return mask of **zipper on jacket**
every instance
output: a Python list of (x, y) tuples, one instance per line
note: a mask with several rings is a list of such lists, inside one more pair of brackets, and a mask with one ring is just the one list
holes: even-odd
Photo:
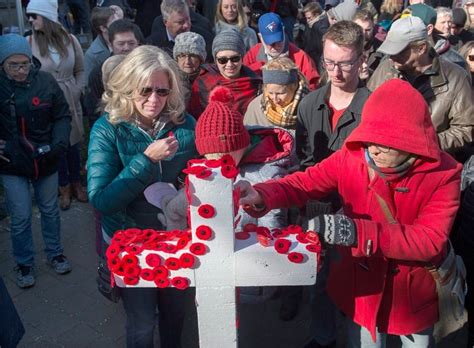
[[(30, 149), (34, 155), (35, 150), (34, 146), (30, 143), (26, 136), (26, 127), (25, 120), (22, 116), (20, 119), (21, 125), (21, 132), (26, 144), (27, 144)], [(39, 175), (38, 163), (36, 158), (33, 158), (34, 170), (35, 174), (33, 178), (38, 179)]]

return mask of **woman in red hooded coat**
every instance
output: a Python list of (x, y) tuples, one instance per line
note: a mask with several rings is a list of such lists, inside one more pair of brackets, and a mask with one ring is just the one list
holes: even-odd
[[(272, 209), (294, 205), (303, 206), (308, 199), (319, 199), (337, 190), (343, 201), (343, 214), (319, 216), (316, 220), (317, 230), (325, 244), (336, 248), (338, 256), (332, 261), (328, 284), (328, 292), (334, 302), (350, 319), (347, 334), (350, 346), (382, 346), (387, 334), (400, 335), (404, 346), (429, 346), (432, 342), (433, 325), (438, 321), (438, 301), (435, 281), (426, 266), (440, 264), (446, 255), (448, 238), (459, 203), (461, 166), (446, 153), (440, 150), (427, 105), (422, 96), (407, 82), (395, 78), (383, 84), (369, 97), (362, 112), (362, 121), (347, 140), (343, 148), (315, 166), (280, 179), (253, 186), (245, 182), (241, 182), (241, 204), (247, 205), (247, 212), (259, 217)], [(376, 195), (385, 201), (396, 223), (389, 223)]]

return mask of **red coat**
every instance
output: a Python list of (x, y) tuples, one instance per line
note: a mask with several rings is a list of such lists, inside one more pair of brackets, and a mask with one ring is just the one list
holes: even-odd
[[(314, 90), (318, 87), (319, 79), (320, 77), (315, 64), (311, 57), (305, 52), (292, 43), (289, 43), (288, 50), (288, 56), (295, 64), (297, 66), (308, 81), (310, 90)], [(262, 66), (267, 63), (267, 58), (262, 43), (258, 43), (247, 52), (243, 59), (243, 63), (261, 76), (262, 72), (261, 73)]]
[[(362, 113), (362, 122), (348, 138), (344, 147), (317, 165), (279, 180), (254, 185), (265, 201), (266, 209), (295, 205), (302, 206), (310, 199), (320, 199), (336, 189), (342, 198), (344, 214), (354, 219), (357, 232), (357, 247), (337, 247), (338, 256), (331, 263), (328, 285), (328, 293), (340, 309), (357, 323), (366, 328), (374, 335), (376, 326), (381, 332), (399, 335), (406, 335), (431, 327), (438, 319), (438, 303), (435, 283), (431, 275), (425, 268), (428, 264), (440, 264), (446, 253), (446, 244), (459, 203), (461, 166), (439, 148), (426, 103), (418, 93), (424, 107), (400, 99), (394, 91), (392, 99), (382, 99), (382, 107), (372, 114), (365, 111), (373, 94), (367, 102)], [(363, 143), (372, 143), (384, 145), (413, 153), (418, 157), (407, 173), (400, 178), (386, 181), (377, 175), (370, 182)], [(389, 224), (373, 192), (378, 193), (387, 203), (398, 224)], [(424, 111), (426, 115), (420, 120), (414, 120), (413, 115)], [(398, 104), (396, 113), (390, 110)]]

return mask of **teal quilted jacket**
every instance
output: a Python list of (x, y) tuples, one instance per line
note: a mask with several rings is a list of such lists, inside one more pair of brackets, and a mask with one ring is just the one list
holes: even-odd
[(144, 150), (155, 140), (146, 133), (134, 125), (125, 122), (114, 125), (108, 122), (107, 113), (95, 123), (90, 136), (87, 167), (88, 191), (90, 202), (102, 214), (101, 221), (103, 234), (106, 241), (118, 230), (131, 227), (160, 229), (162, 227), (157, 217), (159, 209), (148, 203), (143, 194), (146, 187), (158, 181), (176, 184), (177, 177), (186, 166), (188, 160), (197, 156), (194, 131), (195, 121), (190, 115), (186, 115), (184, 124), (176, 125), (169, 123), (157, 134), (156, 139), (165, 138), (171, 130), (179, 143), (179, 149), (173, 158), (154, 163), (143, 154)]

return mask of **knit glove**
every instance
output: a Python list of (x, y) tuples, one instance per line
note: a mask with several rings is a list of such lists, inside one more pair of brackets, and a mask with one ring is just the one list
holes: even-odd
[(314, 230), (322, 236), (325, 243), (330, 245), (353, 246), (357, 246), (357, 236), (356, 227), (352, 219), (342, 214), (324, 214), (314, 218)]
[(188, 203), (184, 189), (180, 189), (176, 195), (167, 195), (162, 198), (161, 205), (163, 213), (158, 215), (160, 222), (165, 225), (167, 230), (183, 230), (187, 228), (187, 213)]

